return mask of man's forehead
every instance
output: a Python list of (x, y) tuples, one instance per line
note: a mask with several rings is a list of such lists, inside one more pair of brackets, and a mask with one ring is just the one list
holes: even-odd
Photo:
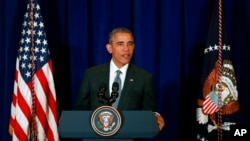
[(133, 41), (133, 37), (132, 36), (124, 35), (117, 35), (119, 36), (114, 36), (114, 38), (112, 39), (119, 41)]

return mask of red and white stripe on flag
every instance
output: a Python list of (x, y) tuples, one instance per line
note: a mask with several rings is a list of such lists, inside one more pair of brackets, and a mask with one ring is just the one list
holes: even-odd
[[(57, 129), (58, 125), (58, 121), (56, 103), (56, 98), (53, 80), (51, 68), (52, 68), (51, 63), (51, 59), (47, 64), (42, 67), (36, 74), (34, 78), (34, 88), (36, 95), (35, 99), (36, 101), (36, 118), (38, 134), (38, 140), (45, 141), (43, 140), (55, 141), (59, 140), (58, 132)], [(32, 87), (31, 81), (27, 85), (22, 77), (18, 68), (18, 62), (17, 67), (14, 85), (14, 90), (11, 107), (11, 115), (10, 124), (13, 129), (13, 140), (18, 140), (22, 141), (25, 140), (29, 140), (30, 132), (31, 113), (32, 101), (32, 97), (31, 93)]]
[(218, 111), (220, 109), (218, 107), (210, 97), (211, 96), (207, 95), (203, 103), (203, 108), (202, 109), (204, 114), (213, 114), (213, 113)]

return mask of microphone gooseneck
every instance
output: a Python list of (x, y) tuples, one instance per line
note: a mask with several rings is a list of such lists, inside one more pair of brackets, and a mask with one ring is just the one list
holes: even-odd
[(118, 92), (119, 88), (119, 84), (116, 82), (114, 82), (112, 86), (112, 90), (110, 99), (109, 100), (109, 105), (111, 105), (115, 102), (117, 97), (118, 97), (119, 93)]
[(108, 104), (110, 106), (114, 103), (119, 95), (119, 84), (116, 82), (114, 82), (112, 86), (112, 91), (110, 97), (105, 96), (106, 87), (105, 87), (106, 85), (104, 83), (100, 85), (97, 96), (98, 97), (98, 101), (103, 104)]
[(103, 84), (99, 87), (98, 96), (97, 94), (98, 98), (98, 101), (102, 103), (104, 103), (107, 98), (106, 99), (105, 94), (106, 88), (104, 84)]

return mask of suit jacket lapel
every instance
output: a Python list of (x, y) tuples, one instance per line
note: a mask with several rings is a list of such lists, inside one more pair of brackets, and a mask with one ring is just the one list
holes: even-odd
[(130, 89), (132, 89), (134, 85), (135, 81), (135, 77), (136, 73), (134, 68), (133, 65), (131, 65), (129, 64), (125, 79), (124, 85), (121, 95), (118, 107), (118, 109), (122, 109), (125, 105), (127, 100), (131, 94), (129, 93)]
[(105, 96), (108, 97), (109, 97), (110, 93), (109, 86), (109, 77), (110, 63), (106, 63), (102, 66), (104, 67), (101, 67), (100, 71), (99, 75), (100, 74), (99, 80), (100, 82), (99, 81), (100, 84), (105, 83), (106, 87)]

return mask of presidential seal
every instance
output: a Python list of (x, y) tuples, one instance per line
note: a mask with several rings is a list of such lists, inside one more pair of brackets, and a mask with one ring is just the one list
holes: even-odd
[(120, 113), (114, 107), (108, 106), (102, 106), (93, 111), (93, 112), (91, 115), (91, 126), (92, 128), (98, 135), (103, 136), (111, 136), (118, 132), (121, 126), (121, 124), (122, 122)]

